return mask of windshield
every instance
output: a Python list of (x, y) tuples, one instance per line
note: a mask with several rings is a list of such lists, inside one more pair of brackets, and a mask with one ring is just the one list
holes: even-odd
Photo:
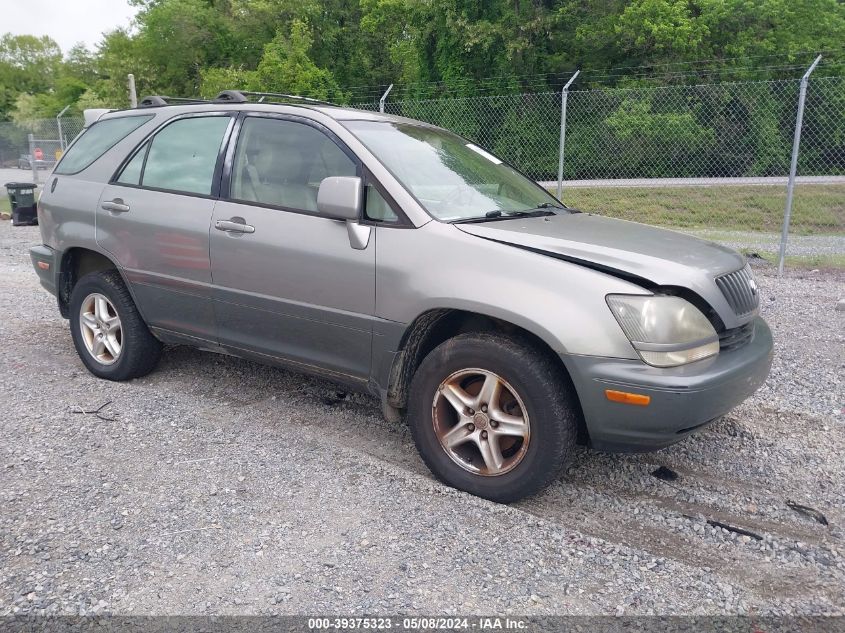
[(401, 123), (370, 121), (347, 121), (343, 123), (372, 152), (435, 218), (449, 222), (469, 219), (500, 216), (550, 207), (563, 207), (558, 201), (538, 185), (481, 148), (452, 133), (419, 125)]

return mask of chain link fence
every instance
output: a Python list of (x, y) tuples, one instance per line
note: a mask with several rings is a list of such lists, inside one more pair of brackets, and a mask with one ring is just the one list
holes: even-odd
[[(782, 227), (800, 84), (799, 79), (628, 89), (571, 90), (567, 97), (562, 192), (563, 202), (586, 211), (677, 229), (721, 242), (770, 261), (776, 261)], [(828, 77), (809, 80), (790, 231), (788, 264), (845, 267), (845, 77)], [(562, 93), (557, 92), (481, 97), (386, 101), (385, 112), (422, 120), (454, 130), (514, 164), (532, 178), (556, 192), (560, 154)], [(357, 106), (377, 110), (378, 103)]]
[(36, 183), (42, 182), (49, 171), (61, 156), (64, 150), (83, 128), (84, 122), (82, 117), (71, 116), (52, 119), (40, 119), (22, 123), (0, 122), (0, 169), (22, 169), (19, 181), (29, 181), (35, 179)]
[[(582, 210), (686, 231), (724, 243), (772, 262), (777, 256), (783, 219), (800, 84), (799, 79), (664, 87), (570, 90), (567, 95), (562, 190), (563, 202)], [(791, 220), (787, 264), (845, 267), (845, 77), (822, 77), (809, 79)], [(386, 101), (385, 112), (426, 121), (455, 131), (505, 159), (554, 192), (557, 188), (562, 128), (562, 92)], [(25, 169), (19, 180), (33, 179), (31, 158), (36, 160), (35, 179), (41, 181), (65, 148), (82, 129), (82, 117), (65, 117), (20, 124), (0, 122), (0, 167)], [(379, 110), (379, 102), (355, 105), (364, 109)]]

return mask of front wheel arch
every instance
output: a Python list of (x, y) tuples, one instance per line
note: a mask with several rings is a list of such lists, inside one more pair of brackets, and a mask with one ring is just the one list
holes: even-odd
[[(500, 503), (509, 503), (535, 493), (553, 481), (572, 459), (577, 436), (578, 404), (574, 392), (565, 388), (563, 372), (549, 357), (519, 337), (495, 333), (464, 333), (439, 344), (426, 358), (413, 379), (409, 404), (409, 422), (413, 438), (423, 460), (437, 478), (451, 486)], [(466, 378), (472, 382), (455, 387), (452, 382)], [(441, 418), (440, 407), (444, 399), (450, 402), (443, 407), (446, 416)], [(487, 382), (490, 377), (499, 388), (488, 389)], [(507, 400), (518, 407), (510, 409)], [(483, 377), (483, 386), (477, 379)], [(514, 443), (517, 434), (521, 439)]]
[(411, 383), (418, 368), (428, 354), (445, 341), (465, 333), (496, 333), (516, 338), (548, 358), (560, 371), (565, 383), (562, 387), (574, 394), (578, 410), (578, 442), (584, 444), (590, 440), (575, 387), (568, 370), (560, 357), (545, 340), (538, 335), (508, 321), (480, 313), (456, 309), (434, 309), (419, 315), (405, 330), (398, 353), (394, 357), (388, 380), (387, 391), (383, 398), (383, 405), (394, 412), (406, 410)]

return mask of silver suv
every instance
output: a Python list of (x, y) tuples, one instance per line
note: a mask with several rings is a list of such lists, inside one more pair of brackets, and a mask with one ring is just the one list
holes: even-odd
[(38, 210), (43, 244), (30, 250), (41, 284), (57, 297), (81, 360), (94, 375), (115, 381), (145, 376), (157, 364), (163, 344), (185, 344), (312, 373), (378, 397), (389, 420), (407, 419), (422, 458), (437, 477), (461, 490), (504, 503), (538, 491), (558, 475), (579, 440), (606, 452), (652, 450), (675, 443), (717, 418), (752, 394), (767, 377), (772, 358), (772, 336), (758, 312), (758, 291), (746, 261), (733, 250), (683, 234), (571, 210), (507, 163), (453, 133), (418, 121), (316, 103), (255, 103), (251, 95), (228, 91), (213, 101), (170, 106), (162, 97), (145, 98), (140, 108), (103, 114), (76, 139), (45, 184)]

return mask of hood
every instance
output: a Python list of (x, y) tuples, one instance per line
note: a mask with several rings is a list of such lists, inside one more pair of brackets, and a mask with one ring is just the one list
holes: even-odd
[(454, 226), (467, 234), (563, 259), (626, 279), (647, 289), (657, 286), (671, 286), (689, 289), (704, 300), (718, 315), (726, 328), (734, 328), (750, 321), (757, 312), (737, 314), (716, 283), (716, 277), (742, 269), (745, 265), (744, 257), (732, 249), (682, 233), (622, 220), (582, 213), (541, 217), (521, 218), (473, 224), (459, 224)]
[(737, 252), (721, 245), (678, 232), (627, 221), (584, 213), (574, 213), (542, 217), (502, 220), (485, 223), (454, 225), (464, 232), (480, 237), (589, 264), (631, 277), (638, 277), (657, 285), (680, 286), (698, 290), (703, 282), (712, 287), (715, 276), (741, 269), (745, 264), (744, 258)]

